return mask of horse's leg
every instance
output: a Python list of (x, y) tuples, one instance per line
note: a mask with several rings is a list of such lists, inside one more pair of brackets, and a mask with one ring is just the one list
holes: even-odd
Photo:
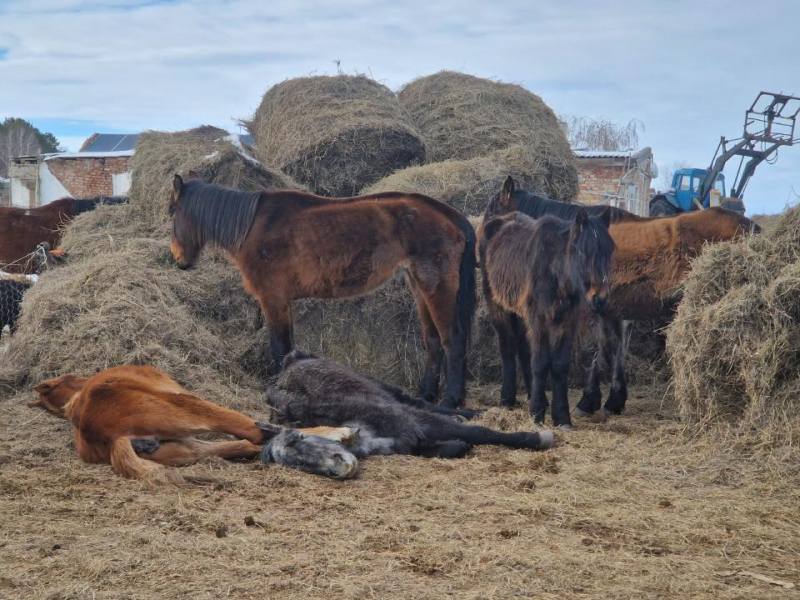
[(439, 394), (439, 387), (442, 359), (444, 352), (439, 334), (426, 304), (425, 298), (414, 279), (408, 274), (406, 279), (414, 297), (423, 333), (423, 340), (427, 356), (425, 369), (419, 392), (420, 397), (429, 402), (435, 400)]
[(610, 323), (614, 336), (614, 345), (613, 366), (611, 387), (608, 398), (603, 409), (608, 413), (618, 415), (623, 412), (627, 399), (627, 383), (625, 369), (625, 360), (627, 355), (628, 341), (627, 329), (629, 325), (627, 321), (623, 321), (618, 319), (611, 319)]
[[(603, 323), (594, 327), (594, 338), (591, 342), (595, 345), (592, 361), (586, 375), (582, 397), (574, 410), (575, 416), (586, 416), (592, 414), (600, 409), (602, 398), (600, 385), (601, 363), (608, 342)], [(604, 322), (608, 317), (603, 317), (600, 321)]]
[(142, 458), (164, 465), (179, 466), (190, 464), (202, 458), (215, 456), (225, 459), (250, 459), (258, 456), (262, 449), (261, 445), (254, 444), (246, 440), (224, 441), (206, 441), (190, 438), (189, 439), (162, 441), (157, 449), (142, 456)]
[(511, 314), (512, 327), (516, 340), (516, 346), (526, 394), (530, 395), (532, 377), (531, 370), (531, 360), (530, 343), (528, 339), (524, 324), (517, 315)]
[(441, 406), (435, 404), (409, 395), (401, 389), (397, 387), (377, 379), (370, 377), (366, 377), (392, 396), (396, 402), (438, 414), (453, 416), (460, 416), (469, 419), (473, 418), (478, 415), (480, 411), (468, 409), (454, 409)]
[(247, 416), (230, 409), (219, 406), (186, 393), (171, 394), (164, 402), (153, 403), (152, 410), (145, 413), (137, 413), (120, 419), (113, 425), (117, 431), (128, 432), (133, 437), (146, 437), (151, 436), (161, 439), (185, 438), (206, 433), (223, 433), (258, 444), (264, 443), (279, 431), (278, 427), (259, 423)]
[[(513, 408), (517, 401), (517, 375), (516, 371), (517, 349), (517, 338), (514, 323), (515, 315), (504, 310), (498, 306), (487, 295), (488, 315), (497, 335), (502, 365), (502, 381), (500, 405), (505, 408)], [(526, 369), (530, 374), (530, 364)]]
[(260, 295), (259, 301), (269, 332), (270, 347), (274, 362), (274, 372), (279, 373), (282, 368), (283, 359), (294, 347), (293, 326), (293, 314), (290, 300), (267, 295)]
[(452, 344), (456, 314), (457, 282), (446, 279), (441, 279), (434, 291), (428, 292), (420, 286), (418, 288), (424, 299), (433, 323), (437, 330), (447, 360), (446, 375), (446, 386), (445, 395), (440, 404), (446, 407), (455, 408), (463, 405), (465, 392), (466, 364), (466, 342), (468, 338), (468, 333), (464, 333), (463, 344)]
[(420, 456), (428, 458), (439, 458), (450, 459), (461, 458), (467, 454), (472, 448), (472, 444), (459, 440), (447, 440), (445, 441), (438, 441), (428, 444), (421, 444), (415, 450), (414, 454)]
[(420, 447), (426, 447), (438, 442), (444, 442), (454, 440), (465, 442), (471, 445), (504, 445), (512, 448), (540, 450), (552, 447), (554, 441), (554, 437), (551, 431), (533, 432), (504, 432), (491, 429), (486, 427), (462, 424), (454, 421), (445, 423), (430, 423), (425, 429), (425, 438), (422, 442)]
[(548, 405), (545, 390), (548, 374), (550, 370), (550, 354), (549, 345), (546, 333), (539, 327), (532, 327), (530, 333), (532, 383), (529, 398), (529, 410), (536, 423), (543, 424)]
[(561, 326), (561, 330), (557, 336), (551, 336), (552, 346), (550, 350), (551, 358), (552, 404), (551, 413), (554, 426), (572, 429), (568, 399), (568, 373), (572, 355), (572, 349), (574, 337), (574, 323), (568, 321)]

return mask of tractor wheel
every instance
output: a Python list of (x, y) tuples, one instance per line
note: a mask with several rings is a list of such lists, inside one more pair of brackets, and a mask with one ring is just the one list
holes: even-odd
[(649, 207), (649, 215), (652, 217), (656, 217), (671, 216), (677, 214), (678, 210), (664, 197), (660, 197), (652, 200)]

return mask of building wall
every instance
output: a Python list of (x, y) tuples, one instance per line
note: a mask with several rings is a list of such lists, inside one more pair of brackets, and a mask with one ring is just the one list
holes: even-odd
[(11, 201), (9, 205), (22, 208), (30, 208), (36, 206), (36, 196), (38, 189), (38, 160), (34, 159), (20, 159), (20, 162), (12, 161), (9, 167), (9, 171), (8, 175), (11, 180), (10, 189)]
[(578, 202), (591, 205), (604, 204), (611, 204), (643, 216), (648, 215), (650, 177), (639, 169), (633, 168), (637, 165), (629, 160), (616, 158), (578, 158), (576, 162), (579, 180), (579, 192), (577, 198)]
[(129, 156), (121, 157), (95, 158), (51, 158), (44, 163), (74, 198), (86, 198), (100, 196), (110, 196), (115, 194), (114, 175), (127, 174), (129, 167)]
[(48, 168), (46, 162), (39, 164), (39, 194), (38, 205), (44, 205), (58, 199), (71, 196), (71, 194)]

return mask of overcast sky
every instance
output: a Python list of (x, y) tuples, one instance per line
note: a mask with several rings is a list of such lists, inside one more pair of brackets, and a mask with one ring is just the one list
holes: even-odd
[[(367, 73), (394, 89), (415, 77), (448, 68), (521, 84), (541, 96), (559, 114), (605, 118), (622, 124), (635, 117), (647, 127), (640, 144), (650, 146), (661, 169), (679, 163), (707, 167), (721, 135), (740, 137), (745, 111), (760, 90), (800, 94), (800, 0), (774, 0), (764, 4), (733, 0), (652, 1), (538, 0), (477, 2), (465, 0), (419, 2), (342, 0), (328, 2), (212, 0), (0, 0), (0, 117), (23, 117), (56, 136), (72, 151), (93, 132), (138, 132), (145, 129), (179, 129), (208, 123), (236, 131), (234, 119), (250, 116), (268, 86), (298, 75), (336, 73), (335, 59), (344, 71)], [(748, 213), (779, 211), (800, 192), (800, 144), (780, 151), (776, 165), (761, 164), (747, 190)]]

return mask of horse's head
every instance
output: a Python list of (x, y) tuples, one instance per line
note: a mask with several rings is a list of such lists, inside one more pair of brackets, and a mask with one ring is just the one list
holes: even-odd
[(712, 207), (705, 210), (690, 214), (699, 216), (704, 222), (703, 228), (706, 239), (716, 241), (725, 241), (737, 238), (752, 233), (756, 234), (761, 232), (760, 226), (750, 219), (736, 212), (719, 207)]
[(169, 207), (169, 214), (172, 219), (172, 230), (170, 248), (174, 259), (180, 269), (188, 269), (193, 266), (202, 248), (197, 236), (196, 229), (190, 218), (187, 208), (187, 203), (185, 198), (188, 185), (179, 174), (175, 174), (173, 180), (173, 187)]
[(588, 303), (594, 312), (601, 312), (607, 305), (610, 293), (610, 275), (611, 259), (616, 246), (609, 232), (611, 211), (605, 210), (598, 216), (590, 216), (586, 209), (581, 209), (577, 214), (569, 234), (569, 253), (573, 278), (575, 282), (584, 293)]
[(285, 429), (270, 440), (264, 447), (262, 451), (262, 462), (273, 462), (284, 466), (336, 479), (349, 479), (358, 475), (358, 459), (338, 442), (312, 435), (307, 435), (293, 429)]
[(66, 418), (65, 407), (75, 394), (81, 391), (87, 379), (72, 374), (68, 374), (57, 378), (44, 381), (38, 384), (33, 388), (39, 395), (38, 399), (28, 404), (29, 407), (40, 407), (58, 416)]

